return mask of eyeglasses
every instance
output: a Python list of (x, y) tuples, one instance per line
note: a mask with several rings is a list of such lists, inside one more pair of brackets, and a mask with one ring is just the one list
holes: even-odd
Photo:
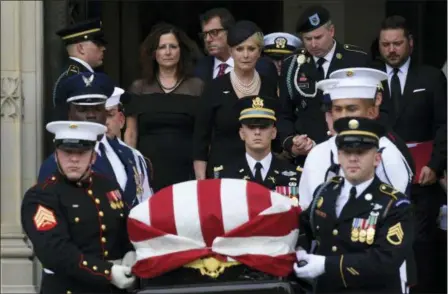
[(225, 31), (227, 29), (221, 28), (219, 29), (214, 29), (207, 31), (199, 33), (199, 38), (204, 39), (208, 38), (207, 37), (207, 35), (210, 35), (212, 37), (217, 37), (218, 35), (221, 31)]

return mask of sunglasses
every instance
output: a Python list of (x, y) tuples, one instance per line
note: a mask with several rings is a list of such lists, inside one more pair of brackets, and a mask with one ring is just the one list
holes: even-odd
[(221, 29), (213, 29), (208, 31), (202, 32), (198, 34), (200, 39), (206, 39), (208, 34), (209, 35), (212, 37), (216, 37), (218, 36), (220, 32), (225, 31), (227, 30), (223, 28), (219, 28)]

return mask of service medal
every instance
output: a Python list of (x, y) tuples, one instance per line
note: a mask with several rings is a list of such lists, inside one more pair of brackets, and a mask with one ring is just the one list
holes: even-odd
[(110, 204), (111, 208), (115, 210), (116, 208), (117, 210), (117, 206), (115, 202), (111, 202)]
[(359, 232), (357, 228), (353, 228), (351, 232), (351, 241), (354, 242), (358, 242), (359, 238)]
[(360, 229), (359, 238), (359, 242), (364, 243), (366, 240), (366, 234), (367, 236), (366, 230), (362, 229), (361, 231)]

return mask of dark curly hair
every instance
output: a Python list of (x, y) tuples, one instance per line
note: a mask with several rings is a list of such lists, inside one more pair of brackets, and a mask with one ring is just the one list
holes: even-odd
[(180, 59), (177, 68), (176, 74), (178, 79), (185, 78), (192, 76), (194, 66), (197, 61), (202, 55), (197, 44), (188, 37), (187, 34), (172, 24), (164, 23), (159, 23), (154, 26), (143, 42), (140, 49), (140, 57), (142, 69), (142, 76), (148, 83), (152, 83), (155, 81), (156, 75), (159, 69), (159, 66), (155, 58), (155, 53), (158, 47), (161, 35), (163, 35), (172, 33), (179, 43), (180, 51)]

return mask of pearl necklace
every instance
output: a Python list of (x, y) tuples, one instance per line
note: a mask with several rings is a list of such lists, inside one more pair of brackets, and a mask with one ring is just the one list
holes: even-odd
[(232, 72), (231, 70), (230, 77), (231, 81), (236, 90), (245, 96), (248, 96), (256, 94), (256, 93), (259, 88), (261, 84), (260, 76), (259, 75), (257, 71), (256, 70), (253, 78), (252, 81), (247, 84), (243, 83), (238, 77), (233, 70)]

